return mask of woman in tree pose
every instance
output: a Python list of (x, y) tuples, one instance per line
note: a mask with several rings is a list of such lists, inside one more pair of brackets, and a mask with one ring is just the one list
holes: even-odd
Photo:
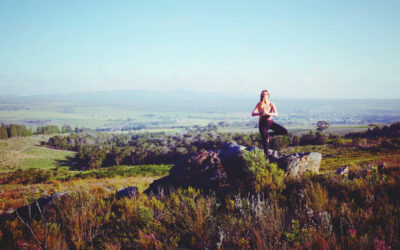
[[(275, 104), (269, 100), (270, 95), (268, 90), (262, 90), (260, 97), (260, 102), (257, 104), (252, 113), (252, 116), (259, 116), (259, 130), (261, 135), (264, 152), (267, 159), (268, 157), (269, 141), (271, 135), (285, 135), (289, 132), (282, 126), (274, 122), (272, 118), (278, 116)], [(269, 129), (273, 130), (273, 133), (268, 133)]]

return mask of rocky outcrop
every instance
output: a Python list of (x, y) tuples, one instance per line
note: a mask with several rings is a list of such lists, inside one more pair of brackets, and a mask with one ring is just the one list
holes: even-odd
[[(206, 151), (189, 155), (178, 161), (170, 170), (169, 175), (153, 182), (145, 192), (147, 195), (153, 194), (157, 195), (169, 193), (172, 190), (178, 188), (186, 188), (189, 186), (205, 190), (211, 190), (221, 195), (239, 189), (243, 191), (252, 191), (245, 188), (249, 186), (246, 182), (249, 171), (245, 171), (247, 167), (242, 153), (245, 151), (254, 151), (259, 150), (255, 147), (244, 147), (231, 142), (225, 145), (218, 153), (213, 151)], [(268, 155), (272, 162), (276, 162), (279, 167), (285, 171), (285, 177), (301, 178), (306, 171), (319, 172), (320, 165), (322, 157), (320, 153), (313, 152), (292, 154), (280, 157), (275, 150)]]

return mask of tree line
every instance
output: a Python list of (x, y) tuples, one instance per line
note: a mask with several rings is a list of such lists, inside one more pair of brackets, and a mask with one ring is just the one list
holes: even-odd
[(33, 135), (48, 134), (66, 133), (75, 132), (82, 132), (83, 130), (78, 128), (72, 129), (71, 126), (67, 125), (63, 125), (60, 131), (60, 128), (56, 125), (51, 125), (37, 126), (35, 130), (34, 131), (31, 127), (27, 128), (25, 125), (17, 124), (6, 124), (2, 123), (0, 127), (0, 139), (6, 139), (16, 137), (25, 137)]
[(376, 126), (372, 129), (368, 127), (368, 130), (364, 132), (360, 132), (348, 133), (345, 138), (375, 138), (380, 137), (395, 138), (400, 137), (400, 122), (397, 122), (390, 125), (380, 126)]
[(0, 129), (0, 139), (6, 139), (14, 137), (23, 137), (32, 135), (32, 129), (30, 128), (26, 128), (26, 126), (17, 124), (11, 124), (7, 125), (5, 124), (1, 124)]

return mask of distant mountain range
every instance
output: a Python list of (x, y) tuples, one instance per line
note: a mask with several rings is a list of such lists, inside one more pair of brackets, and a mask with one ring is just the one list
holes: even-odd
[[(247, 95), (233, 94), (226, 92), (200, 92), (185, 90), (164, 91), (162, 90), (153, 91), (145, 90), (121, 90), (117, 91), (102, 91), (82, 93), (46, 95), (20, 96), (0, 96), (0, 105), (35, 105), (48, 104), (61, 105), (63, 104), (109, 106), (150, 111), (169, 111), (167, 112), (182, 111), (187, 112), (191, 110), (195, 112), (249, 112), (259, 100), (258, 94), (251, 96)], [(350, 112), (355, 110), (360, 111), (375, 112), (392, 110), (393, 111), (400, 111), (400, 99), (321, 99), (317, 98), (313, 99), (292, 99), (272, 98), (281, 112), (311, 111), (321, 111)]]
[(203, 92), (199, 92), (184, 90), (167, 91), (129, 90), (122, 90), (118, 91), (102, 91), (83, 93), (67, 94), (45, 95), (23, 96), (0, 96), (0, 104), (29, 105), (37, 105), (45, 103), (49, 104), (51, 103), (59, 105), (64, 104), (96, 105), (97, 106), (112, 106), (116, 107), (151, 111), (152, 110), (173, 112), (176, 111), (182, 111), (187, 112), (191, 110), (198, 112), (208, 112), (212, 111), (217, 112), (225, 112), (229, 110), (236, 110), (240, 112), (244, 112), (257, 101), (247, 96), (227, 94), (228, 93)]

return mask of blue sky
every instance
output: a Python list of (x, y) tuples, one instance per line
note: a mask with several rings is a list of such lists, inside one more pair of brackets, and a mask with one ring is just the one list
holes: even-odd
[(400, 98), (400, 0), (324, 1), (293, 1), (112, 1), (58, 1), (24, 0), (12, 1), (0, 0), (0, 95), (25, 95), (107, 90), (161, 89), (166, 90), (184, 89), (197, 91), (228, 92), (256, 97), (262, 89), (268, 88), (273, 96), (283, 97), (366, 98)]

